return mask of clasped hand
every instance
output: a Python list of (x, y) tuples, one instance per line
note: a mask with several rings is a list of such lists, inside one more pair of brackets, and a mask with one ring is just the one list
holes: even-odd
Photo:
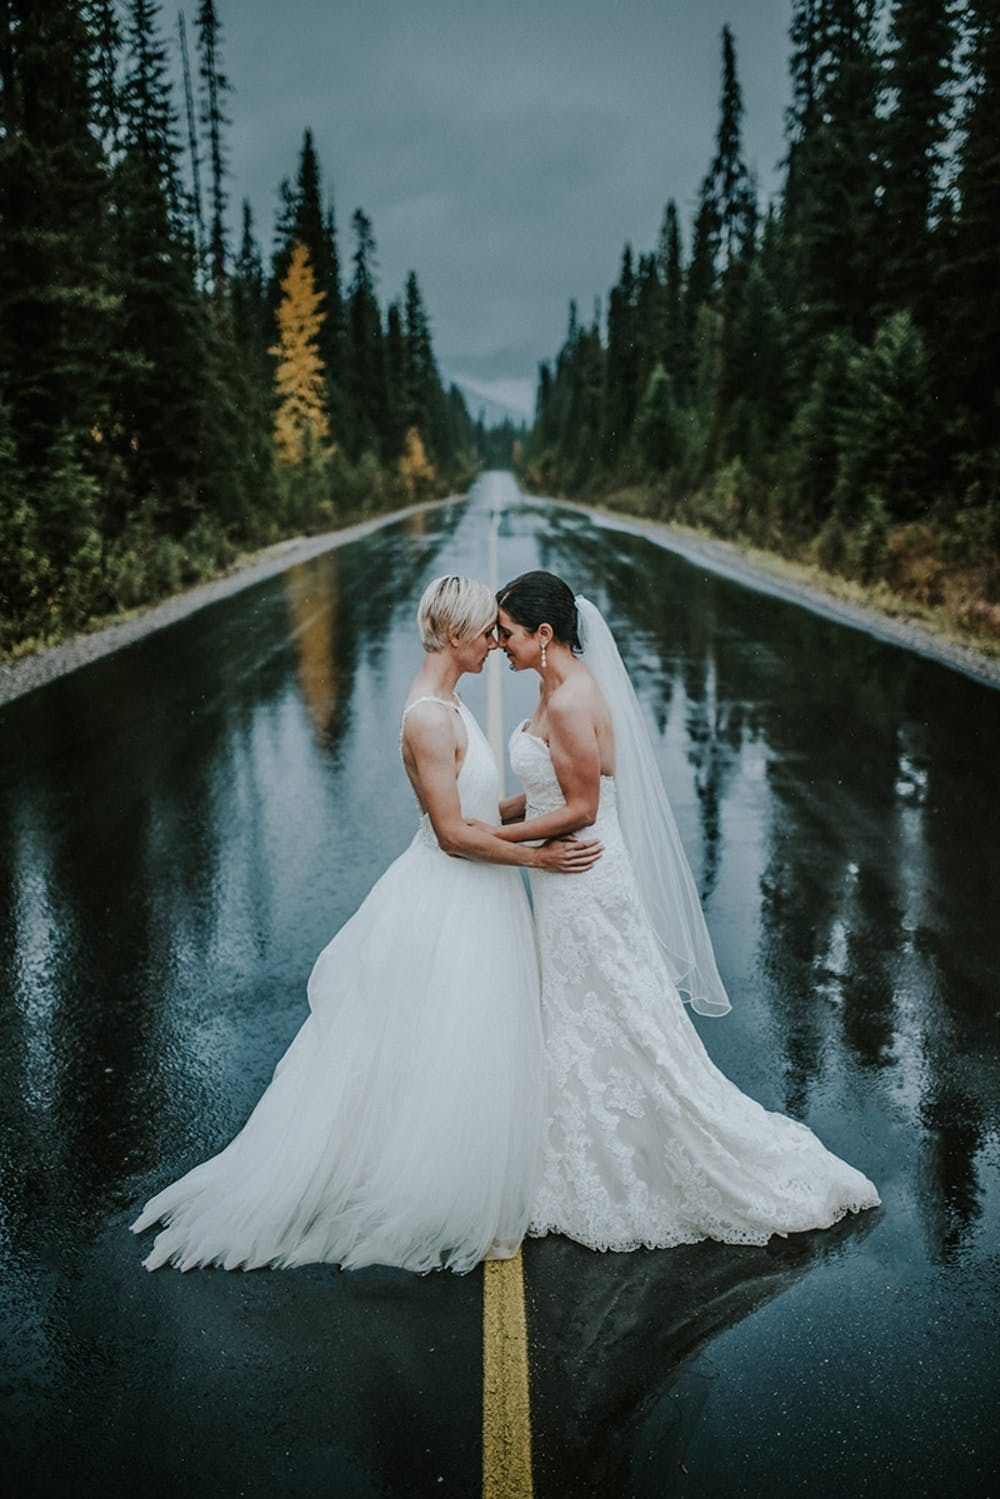
[[(580, 840), (571, 832), (543, 841), (539, 846), (539, 867), (547, 872), (578, 873), (588, 870), (603, 854), (603, 845), (598, 839)], [(466, 825), (494, 836), (501, 830), (496, 826), (475, 818), (467, 818)]]

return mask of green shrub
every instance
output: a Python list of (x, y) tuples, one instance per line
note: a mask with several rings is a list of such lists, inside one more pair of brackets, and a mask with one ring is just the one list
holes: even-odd
[(819, 532), (816, 542), (816, 555), (821, 567), (828, 571), (843, 573), (848, 563), (848, 534), (838, 513), (834, 512), (828, 518)]
[(880, 494), (871, 491), (865, 496), (855, 542), (856, 569), (861, 581), (869, 583), (884, 575), (888, 558), (889, 515), (888, 510)]

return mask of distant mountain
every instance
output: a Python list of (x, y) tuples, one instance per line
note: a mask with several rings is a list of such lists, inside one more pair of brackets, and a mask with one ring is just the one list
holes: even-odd
[(476, 420), (482, 412), (486, 427), (497, 425), (507, 420), (530, 425), (533, 419), (534, 391), (530, 381), (513, 379), (479, 380), (442, 367), (442, 375), (446, 383), (454, 383), (461, 390), (472, 418)]

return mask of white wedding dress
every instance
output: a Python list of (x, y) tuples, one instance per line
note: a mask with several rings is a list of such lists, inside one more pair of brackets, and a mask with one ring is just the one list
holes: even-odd
[[(829, 1152), (805, 1125), (766, 1109), (740, 1091), (712, 1063), (667, 970), (643, 907), (619, 823), (614, 779), (603, 776), (596, 822), (577, 836), (601, 838), (604, 854), (589, 871), (569, 877), (535, 870), (530, 875), (541, 970), (547, 1077), (547, 1118), (541, 1177), (531, 1211), (529, 1234), (561, 1233), (597, 1251), (665, 1247), (711, 1238), (728, 1243), (763, 1244), (774, 1234), (828, 1227), (846, 1214), (878, 1205), (878, 1191), (864, 1175)], [(565, 803), (547, 746), (521, 725), (509, 743), (512, 766), (526, 789), (526, 819), (541, 816)]]
[[(285, 1267), (320, 1261), (352, 1268), (377, 1263), (423, 1272), (442, 1267), (465, 1273), (484, 1258), (513, 1255), (525, 1232), (538, 1168), (544, 1094), (537, 960), (526, 893), (517, 869), (449, 857), (439, 848), (427, 814), (422, 814), (416, 836), (317, 959), (307, 986), (310, 1011), (245, 1126), (226, 1148), (151, 1198), (131, 1228), (137, 1233), (163, 1220), (145, 1266)], [(435, 698), (441, 712), (460, 712), (468, 739), (457, 783), (464, 816), (494, 822), (498, 814), (498, 777), (494, 756), (473, 715), (464, 707)]]

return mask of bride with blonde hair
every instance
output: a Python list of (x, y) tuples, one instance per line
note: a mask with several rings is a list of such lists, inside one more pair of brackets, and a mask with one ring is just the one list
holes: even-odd
[(498, 819), (498, 770), (481, 727), (454, 690), (464, 673), (479, 673), (496, 644), (496, 602), (485, 584), (448, 575), (431, 582), (419, 603), (418, 626), (426, 657), (403, 706), (399, 748), (421, 812), (413, 839), (315, 961), (307, 988), (310, 1011), (244, 1127), (223, 1150), (153, 1196), (131, 1227), (136, 1234), (162, 1221), (145, 1268), (219, 1265), (227, 1269), (294, 1266), (322, 1260), (348, 1268), (377, 1263), (423, 1272), (442, 1267), (465, 1273), (483, 1259), (516, 1253), (527, 1225), (538, 1171), (544, 1089), (536, 948), (519, 867), (579, 876), (601, 857), (600, 840), (557, 839), (536, 847), (510, 843), (476, 824)]

